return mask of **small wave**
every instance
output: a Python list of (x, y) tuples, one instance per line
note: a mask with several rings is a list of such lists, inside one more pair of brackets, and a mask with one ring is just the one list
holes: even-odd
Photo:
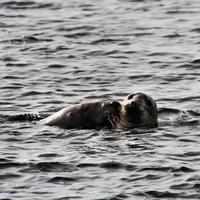
[(187, 112), (191, 115), (195, 117), (200, 117), (200, 112), (199, 112), (192, 110), (187, 110)]
[(14, 58), (6, 56), (7, 57), (0, 58), (0, 60), (1, 60), (5, 62), (17, 62), (18, 60)]
[[(7, 18), (25, 18), (26, 16), (25, 15), (17, 14), (0, 14), (0, 17)], [(15, 25), (10, 25), (0, 22), (0, 27), (12, 27), (13, 26), (14, 28)]]
[(198, 175), (194, 175), (196, 176), (193, 176), (187, 179), (186, 181), (189, 182), (197, 181), (198, 183), (200, 180), (200, 176)]
[(138, 32), (140, 33), (135, 33), (134, 36), (136, 37), (140, 37), (147, 36), (154, 35), (154, 33), (146, 32)]
[(35, 168), (39, 170), (39, 171), (48, 172), (67, 172), (72, 170), (73, 168), (74, 170), (74, 166), (69, 164), (66, 164), (58, 162), (40, 162), (36, 164), (35, 163)]
[(133, 196), (124, 193), (122, 192), (120, 193), (115, 195), (111, 195), (107, 198), (99, 198), (101, 199), (94, 198), (97, 200), (118, 200), (131, 199), (135, 199), (131, 197)]
[(80, 32), (76, 33), (72, 33), (63, 35), (68, 38), (76, 38), (85, 37), (91, 35), (91, 33), (89, 32)]
[(6, 2), (0, 3), (0, 7), (2, 7), (8, 9), (15, 9), (13, 10), (20, 9), (35, 9), (50, 8), (54, 8), (55, 6), (55, 4), (49, 3), (40, 3), (33, 1), (10, 1)]
[(56, 68), (54, 69), (61, 68), (65, 68), (65, 65), (56, 64), (52, 64), (47, 66), (49, 67), (47, 68)]
[[(200, 124), (200, 117), (199, 119), (200, 114), (199, 112), (191, 110), (180, 110), (172, 108), (159, 108), (158, 112), (160, 123), (164, 125), (165, 123), (169, 125), (169, 123), (174, 124), (172, 125), (187, 126), (194, 126)], [(193, 100), (194, 98), (195, 97), (191, 97)], [(181, 101), (180, 99), (179, 101)], [(189, 99), (191, 100), (190, 98)]]
[[(19, 79), (20, 81), (21, 77), (13, 75), (7, 75), (3, 77), (3, 79), (8, 80), (18, 80)], [(13, 86), (14, 87), (19, 87), (20, 88), (24, 86)], [(5, 87), (7, 87), (6, 85)], [(10, 87), (10, 86), (9, 85), (9, 87)], [(11, 86), (11, 87), (12, 87), (12, 86)]]
[(177, 100), (179, 102), (183, 102), (195, 100), (200, 100), (200, 96), (190, 96), (192, 97), (179, 98), (181, 99)]
[(161, 167), (157, 166), (153, 166), (151, 167), (144, 167), (138, 170), (139, 171), (154, 171), (169, 172), (192, 172), (197, 171), (193, 169), (188, 167), (183, 166), (179, 167), (165, 167), (159, 166)]
[(94, 50), (90, 51), (84, 54), (87, 56), (103, 56), (104, 55), (104, 51), (100, 50)]
[(96, 163), (81, 163), (77, 165), (77, 167), (81, 168), (94, 167), (100, 166)]
[(193, 64), (200, 64), (200, 59), (196, 59), (190, 62)]
[(171, 14), (169, 15), (173, 14), (175, 15), (178, 14), (183, 14), (181, 15), (186, 14), (192, 14), (196, 12), (194, 11), (192, 11), (184, 9), (183, 10), (177, 9), (178, 10), (174, 10), (166, 11), (166, 14)]
[(200, 65), (200, 59), (195, 59), (193, 60), (189, 63), (185, 63), (177, 66), (177, 68), (193, 69), (199, 69)]
[(198, 183), (197, 183), (193, 185), (192, 188), (199, 191), (200, 193), (200, 184)]
[[(120, 53), (120, 51), (116, 50), (110, 50), (112, 51), (108, 51), (103, 54), (105, 55), (115, 55)], [(118, 55), (118, 57), (119, 57), (119, 56)], [(121, 57), (121, 56), (120, 55), (120, 57)]]
[(169, 52), (154, 52), (147, 55), (148, 56), (152, 57), (155, 56), (166, 56), (170, 54)]
[(11, 173), (4, 173), (6, 174), (1, 174), (0, 176), (0, 180), (2, 180), (2, 181), (6, 179), (14, 179), (22, 177), (20, 176), (22, 175)]
[(135, 166), (127, 164), (125, 164), (117, 162), (112, 161), (110, 162), (101, 163), (100, 166), (101, 168), (112, 169), (123, 169), (130, 170), (135, 169)]
[(49, 95), (47, 94), (52, 94), (52, 92), (48, 91), (50, 92), (41, 92), (32, 90), (32, 91), (25, 92), (20, 95), (24, 97), (27, 96), (33, 96), (45, 94)]
[(98, 44), (101, 44), (112, 43), (112, 44), (123, 41), (122, 39), (118, 39), (106, 38), (101, 38), (103, 39), (98, 39), (91, 42), (91, 44), (96, 44), (94, 45)]
[(193, 157), (200, 156), (200, 151), (196, 151), (194, 152), (187, 152), (182, 155), (185, 157)]
[[(29, 65), (30, 64), (24, 63), (6, 63), (6, 66), (10, 67), (14, 66), (19, 67), (25, 67)], [(15, 75), (16, 79), (22, 79), (20, 77), (16, 77)], [(7, 77), (12, 77), (10, 76), (4, 76)]]
[(45, 154), (41, 154), (37, 157), (51, 158), (52, 157), (59, 157), (60, 155), (59, 154), (51, 153), (47, 153)]
[(140, 75), (131, 75), (127, 77), (128, 79), (135, 80), (145, 80), (143, 79), (147, 80), (145, 79), (150, 79), (154, 78), (154, 76), (149, 74), (142, 74)]
[(195, 32), (200, 33), (200, 28), (195, 28), (190, 30), (193, 32)]
[(89, 31), (94, 29), (97, 27), (92, 26), (88, 26), (84, 25), (86, 26), (77, 26), (64, 28), (62, 27), (61, 27), (56, 30), (63, 32), (68, 32), (80, 30), (85, 30)]
[(200, 121), (197, 119), (191, 119), (186, 121), (180, 120), (178, 120), (177, 123), (182, 126), (192, 126), (199, 125), (200, 123)]
[(161, 114), (167, 114), (171, 113), (176, 114), (182, 112), (180, 110), (173, 108), (159, 108), (158, 113)]
[(23, 36), (21, 37), (12, 39), (1, 41), (4, 43), (9, 43), (17, 45), (20, 45), (26, 43), (32, 43), (45, 42), (49, 42), (53, 41), (52, 39), (48, 38), (38, 38), (34, 36)]
[(180, 166), (182, 167), (174, 168), (170, 171), (173, 172), (183, 172), (187, 173), (188, 172), (193, 172), (197, 170), (184, 166)]
[(17, 168), (26, 166), (26, 164), (24, 163), (12, 162), (8, 161), (10, 162), (0, 162), (0, 169), (5, 169), (15, 167)]
[(146, 191), (145, 194), (149, 196), (149, 195), (156, 198), (176, 198), (180, 197), (180, 194), (178, 193), (174, 193), (167, 191), (163, 191), (149, 190), (151, 191)]
[(69, 177), (54, 177), (49, 180), (48, 181), (48, 182), (53, 183), (59, 184), (57, 183), (62, 184), (64, 183), (64, 184), (73, 182), (77, 182), (79, 180), (77, 178)]
[(170, 167), (163, 167), (154, 166), (150, 167), (143, 167), (137, 171), (156, 171), (167, 172), (172, 170), (172, 168)]
[(172, 39), (173, 38), (177, 38), (182, 37), (184, 36), (177, 33), (172, 33), (174, 34), (171, 34), (163, 36), (164, 37)]
[(187, 189), (191, 189), (192, 185), (191, 187), (191, 184), (186, 183), (183, 183), (179, 184), (175, 184), (171, 186), (170, 185), (170, 189), (180, 190)]
[(118, 163), (120, 162), (108, 161), (110, 162), (96, 163), (82, 163), (77, 165), (77, 167), (83, 168), (88, 167), (96, 167), (108, 169), (112, 170), (123, 169), (127, 170), (131, 170), (135, 169), (135, 166), (128, 164)]

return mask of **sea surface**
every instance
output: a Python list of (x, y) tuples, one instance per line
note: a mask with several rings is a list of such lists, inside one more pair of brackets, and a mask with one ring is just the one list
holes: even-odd
[[(194, 0), (93, 0), (0, 0), (0, 161), (0, 199), (9, 200), (41, 200), (45, 199), (54, 200), (135, 200), (179, 199), (195, 200), (200, 199), (200, 0)], [(56, 127), (40, 126), (33, 122), (10, 122), (5, 120), (5, 116), (27, 113), (51, 114), (64, 107), (87, 101), (94, 101), (106, 99), (122, 100), (126, 95), (135, 92), (143, 92), (148, 94), (156, 100), (159, 108), (159, 128), (147, 130), (134, 129), (129, 131), (111, 130), (67, 130)]]

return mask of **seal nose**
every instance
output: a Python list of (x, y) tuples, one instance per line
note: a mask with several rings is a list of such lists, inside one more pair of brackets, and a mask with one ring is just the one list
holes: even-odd
[(139, 104), (138, 106), (137, 102), (133, 101), (130, 103), (130, 107), (132, 111), (132, 112), (136, 114), (137, 113), (139, 113)]
[(134, 108), (138, 106), (136, 102), (134, 101), (133, 100), (130, 104), (132, 108)]

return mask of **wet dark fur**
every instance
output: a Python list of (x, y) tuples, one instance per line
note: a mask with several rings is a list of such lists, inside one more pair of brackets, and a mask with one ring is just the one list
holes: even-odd
[(10, 116), (6, 116), (6, 119), (9, 121), (37, 121), (42, 119), (46, 117), (44, 116), (42, 116), (38, 114), (34, 114), (30, 113), (31, 114), (27, 113), (22, 114)]
[(74, 106), (67, 108), (65, 108), (50, 116), (40, 121), (40, 124), (44, 124), (52, 126), (58, 126), (69, 129), (75, 128), (90, 129), (95, 129), (106, 128), (111, 129), (112, 125), (111, 120), (112, 116), (117, 116), (119, 112), (120, 103), (113, 101), (107, 101), (103, 102), (85, 103)]

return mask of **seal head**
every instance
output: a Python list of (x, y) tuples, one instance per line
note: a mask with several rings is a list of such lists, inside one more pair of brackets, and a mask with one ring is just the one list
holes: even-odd
[(143, 93), (133, 93), (135, 94), (130, 94), (126, 96), (121, 105), (119, 115), (116, 119), (114, 124), (114, 128), (127, 130), (133, 128), (154, 128), (158, 126), (157, 113), (157, 106), (155, 101), (149, 96)]

